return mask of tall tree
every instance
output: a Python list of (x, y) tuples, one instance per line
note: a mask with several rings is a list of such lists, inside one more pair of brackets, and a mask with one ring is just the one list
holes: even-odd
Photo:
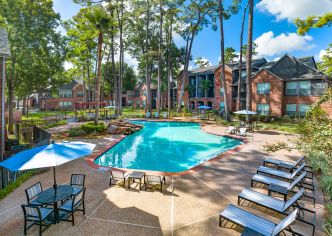
[(235, 53), (236, 51), (235, 49), (231, 47), (227, 47), (225, 50), (225, 63), (233, 63), (235, 58), (237, 58), (237, 54)]
[(242, 70), (243, 52), (243, 41), (244, 25), (246, 16), (246, 12), (249, 5), (249, 1), (248, 1), (243, 11), (241, 26), (240, 41), (240, 47), (239, 64), (239, 71), (238, 80), (237, 97), (237, 110), (240, 110), (241, 108), (241, 94), (242, 76)]
[(211, 0), (192, 0), (187, 4), (183, 2), (183, 10), (182, 8), (183, 15), (181, 15), (181, 19), (183, 22), (184, 28), (182, 31), (182, 35), (186, 42), (185, 53), (185, 58), (184, 67), (182, 75), (182, 78), (180, 78), (180, 86), (178, 103), (178, 107), (177, 111), (181, 113), (181, 109), (186, 80), (187, 80), (188, 76), (188, 71), (191, 54), (192, 46), (196, 35), (202, 30), (204, 26), (211, 24), (211, 19), (215, 22), (214, 14), (216, 6), (215, 1)]
[(331, 26), (332, 24), (332, 13), (330, 12), (322, 16), (310, 16), (305, 19), (296, 18), (294, 22), (298, 28), (298, 32), (300, 35), (304, 35), (305, 34), (312, 28), (321, 28), (325, 26)]
[(95, 101), (96, 105), (95, 107), (95, 111), (94, 124), (97, 125), (98, 123), (99, 118), (100, 96), (101, 71), (102, 61), (103, 33), (108, 29), (110, 22), (110, 20), (103, 8), (99, 6), (97, 6), (93, 8), (91, 12), (87, 13), (86, 16), (92, 24), (94, 24), (98, 32), (98, 47), (97, 54), (98, 52), (97, 69), (96, 91)]
[(211, 66), (211, 64), (208, 60), (201, 57), (198, 57), (194, 62), (194, 64), (199, 66), (199, 68), (203, 68), (209, 66)]
[(157, 88), (157, 103), (156, 105), (158, 113), (160, 113), (161, 99), (161, 85), (162, 67), (162, 52), (163, 34), (163, 4), (164, 6), (163, 0), (159, 0), (159, 15), (160, 13), (159, 20), (159, 37), (158, 56), (158, 69)]
[[(248, 47), (246, 61), (246, 109), (248, 110), (252, 110), (252, 97), (251, 78), (251, 73), (252, 53), (252, 48), (253, 40), (252, 42), (253, 34), (253, 15), (254, 1), (252, 0), (248, 0), (249, 2), (249, 6), (248, 25), (248, 44), (247, 42)], [(245, 120), (249, 121), (250, 117), (247, 115)]]

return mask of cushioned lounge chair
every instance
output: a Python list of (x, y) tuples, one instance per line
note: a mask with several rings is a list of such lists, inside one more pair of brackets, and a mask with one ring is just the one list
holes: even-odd
[[(47, 221), (48, 216), (52, 215), (54, 210), (51, 208), (47, 208), (41, 207), (34, 205), (22, 205), (22, 207), (24, 215), (24, 235), (28, 234), (27, 233), (27, 230), (33, 226), (34, 225), (39, 225), (39, 235), (42, 235), (42, 232), (52, 223), (51, 221)], [(30, 223), (29, 227), (28, 225), (29, 221)], [(44, 225), (44, 230), (43, 228)]]
[(110, 174), (110, 179), (109, 186), (113, 185), (112, 184), (112, 180), (120, 180), (124, 181), (124, 186), (126, 186), (126, 181), (128, 178), (130, 174), (129, 172), (116, 171), (114, 170), (110, 172), (111, 176)]
[[(82, 211), (84, 216), (85, 214), (85, 204), (84, 200), (85, 192), (85, 188), (82, 188), (80, 192), (73, 196), (62, 204), (59, 208), (59, 213), (61, 222), (62, 221), (67, 221), (72, 222), (72, 225), (76, 224), (75, 223), (74, 217), (74, 213), (77, 211)], [(65, 216), (61, 216), (61, 213), (65, 213)], [(71, 220), (69, 220), (69, 219), (71, 215)], [(82, 207), (82, 208), (79, 207), (83, 206)]]
[(32, 205), (42, 206), (43, 204), (40, 203), (36, 200), (38, 195), (42, 192), (42, 186), (40, 182), (37, 182), (37, 183), (33, 185), (26, 189), (25, 190), (26, 195), (27, 199), (27, 204)]
[[(315, 211), (306, 208), (301, 206), (298, 202), (304, 194), (304, 189), (302, 188), (294, 195), (290, 199), (286, 201), (281, 200), (255, 191), (250, 189), (245, 189), (239, 194), (238, 199), (238, 205), (241, 205), (241, 199), (243, 203), (243, 200), (251, 202), (269, 209), (282, 214), (288, 215), (290, 208), (298, 208), (299, 210), (298, 214), (297, 219), (303, 222), (308, 224), (313, 227), (313, 236), (315, 229), (315, 223), (316, 215)], [(304, 212), (308, 212), (313, 214), (313, 219), (311, 222), (304, 219)]]
[(291, 225), (296, 219), (298, 213), (298, 209), (295, 210), (277, 224), (273, 222), (261, 217), (240, 208), (231, 204), (229, 204), (220, 215), (219, 222), (219, 226), (222, 227), (222, 223), (226, 220), (238, 225), (245, 227), (244, 231), (241, 235), (250, 235), (245, 233), (250, 231), (251, 235), (261, 235), (272, 236), (279, 235), (282, 231), (287, 230), (294, 235), (300, 235), (291, 229)]

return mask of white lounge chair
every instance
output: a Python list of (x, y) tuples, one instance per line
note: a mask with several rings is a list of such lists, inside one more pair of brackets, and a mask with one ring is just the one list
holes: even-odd
[(247, 128), (239, 128), (239, 135), (242, 136), (247, 136)]
[(226, 133), (233, 134), (235, 134), (236, 130), (237, 129), (233, 126), (229, 126), (227, 130), (226, 129)]
[(146, 112), (145, 117), (147, 118), (151, 118), (151, 113), (150, 112)]

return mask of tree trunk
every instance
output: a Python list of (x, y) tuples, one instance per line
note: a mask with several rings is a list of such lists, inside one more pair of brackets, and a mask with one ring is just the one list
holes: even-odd
[(98, 37), (98, 59), (97, 74), (96, 89), (95, 100), (96, 104), (95, 109), (95, 113), (94, 124), (96, 125), (98, 124), (99, 116), (100, 98), (100, 88), (101, 74), (102, 56), (102, 50), (103, 38), (103, 34), (100, 30)]
[(146, 30), (145, 46), (146, 62), (146, 69), (145, 67), (146, 73), (146, 85), (147, 89), (146, 98), (146, 106), (145, 110), (150, 112), (150, 113), (152, 112), (151, 105), (151, 100), (150, 77), (149, 54), (148, 50), (149, 40), (149, 33), (150, 15), (150, 5), (149, 0), (147, 0), (147, 11)]
[(157, 108), (157, 112), (160, 113), (161, 99), (161, 80), (162, 66), (161, 57), (162, 43), (163, 19), (162, 0), (160, 0), (160, 12), (159, 31), (159, 41), (158, 60), (158, 75), (157, 84), (158, 82), (157, 89), (157, 102), (156, 104)]
[[(118, 79), (116, 75), (115, 56), (115, 47), (114, 43), (115, 43), (114, 37), (114, 33), (115, 29), (113, 25), (112, 24), (111, 31), (111, 49), (110, 47), (111, 53), (111, 65), (112, 75), (114, 86), (113, 90), (114, 92), (114, 98), (113, 96), (115, 108), (114, 110), (116, 115), (118, 115), (118, 108), (119, 104), (118, 97)], [(114, 14), (113, 9), (111, 12), (111, 16), (113, 19)]]
[(221, 64), (222, 62), (221, 69), (221, 81), (224, 91), (224, 100), (225, 118), (228, 122), (230, 118), (229, 116), (228, 99), (227, 94), (227, 90), (225, 74), (225, 58), (224, 41), (224, 37), (223, 18), (223, 1), (221, 0), (219, 0), (219, 12), (220, 30), (220, 37), (221, 55)]
[(12, 62), (11, 75), (7, 81), (8, 89), (8, 133), (11, 134), (13, 133), (14, 117), (13, 106), (15, 105), (13, 104), (14, 98), (14, 82), (15, 64), (15, 59), (13, 59)]
[[(248, 110), (252, 110), (252, 104), (251, 98), (252, 100), (251, 81), (251, 72), (252, 52), (252, 43), (253, 23), (253, 9), (254, 5), (253, 0), (249, 0), (249, 7), (248, 26), (248, 46), (247, 50), (246, 69), (246, 95), (246, 109)], [(248, 121), (250, 121), (250, 118), (248, 114), (246, 117), (247, 122)]]
[(18, 97), (17, 97), (16, 110), (20, 110), (19, 109), (20, 98)]
[(25, 95), (23, 98), (22, 112), (22, 115), (26, 115), (26, 105), (27, 101)]
[(170, 25), (168, 39), (168, 46), (167, 63), (167, 98), (168, 112), (168, 116), (170, 116), (171, 108), (171, 56), (171, 51), (172, 35), (172, 31), (173, 15), (170, 22)]
[(240, 110), (241, 108), (241, 91), (242, 73), (242, 65), (243, 49), (242, 51), (243, 43), (243, 39), (244, 25), (246, 14), (247, 9), (249, 4), (249, 1), (248, 1), (245, 7), (243, 12), (241, 28), (240, 41), (240, 50), (239, 67), (239, 72), (238, 87), (237, 94), (238, 92), (237, 106), (237, 110)]

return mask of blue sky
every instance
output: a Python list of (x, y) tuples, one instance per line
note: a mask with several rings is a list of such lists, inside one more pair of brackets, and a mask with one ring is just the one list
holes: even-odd
[[(300, 36), (296, 34), (296, 28), (292, 21), (297, 17), (304, 18), (310, 15), (321, 15), (327, 12), (332, 12), (332, 0), (262, 0), (260, 1), (255, 1), (254, 20), (254, 30), (253, 37), (258, 46), (258, 53), (269, 60), (273, 60), (278, 58), (286, 53), (297, 57), (308, 56), (314, 56), (318, 61), (320, 56), (324, 54), (324, 51), (332, 41), (332, 27), (325, 27), (321, 29), (313, 29), (305, 36)], [(211, 27), (201, 31), (195, 40), (192, 51), (193, 59), (200, 57), (206, 58), (212, 64), (217, 64), (220, 57), (220, 35), (219, 31), (213, 31)], [(239, 39), (242, 16), (242, 9), (238, 15), (234, 15), (224, 23), (225, 47), (232, 47), (239, 51)], [(56, 12), (60, 13), (62, 19), (69, 19), (79, 11), (80, 6), (74, 3), (70, 0), (54, 0), (54, 8)], [(179, 46), (184, 45), (184, 41), (177, 34), (174, 39)], [(126, 59), (128, 63), (135, 64), (131, 57), (126, 55)], [(244, 34), (245, 43), (247, 36), (247, 27)], [(231, 1), (227, 0), (226, 4)]]

